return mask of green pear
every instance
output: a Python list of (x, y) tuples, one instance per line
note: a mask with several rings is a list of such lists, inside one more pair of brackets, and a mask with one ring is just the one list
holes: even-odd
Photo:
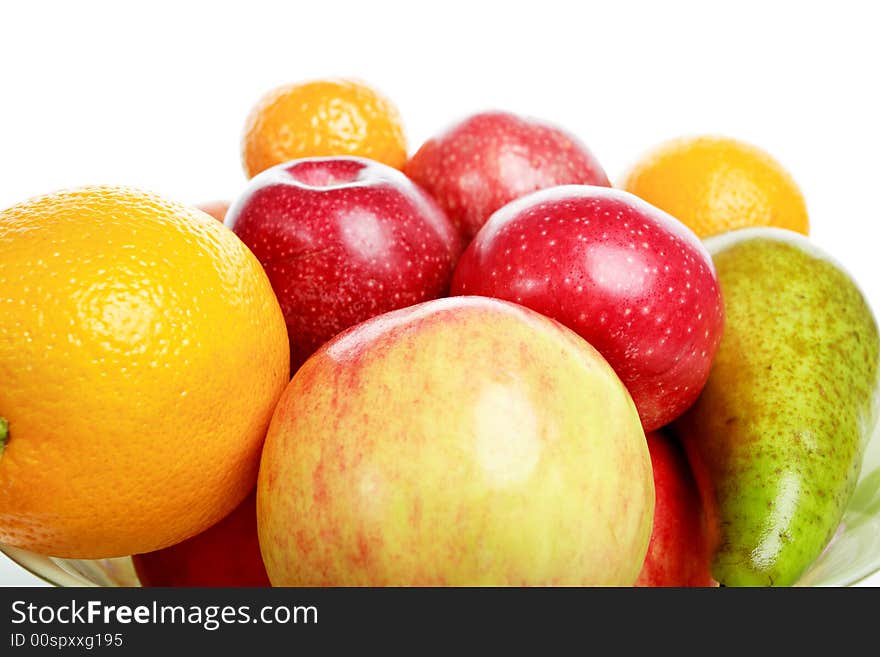
[(794, 584), (832, 538), (858, 479), (865, 449), (878, 417), (878, 326), (871, 309), (851, 276), (804, 237), (782, 229), (741, 229), (707, 240), (721, 285), (726, 315), (724, 333), (706, 386), (694, 406), (676, 422), (675, 429), (685, 445), (703, 493), (717, 542), (711, 572), (722, 585), (784, 586)]

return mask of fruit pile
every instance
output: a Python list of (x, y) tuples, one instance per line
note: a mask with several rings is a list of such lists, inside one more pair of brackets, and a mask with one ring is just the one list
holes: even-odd
[(643, 157), (614, 189), (596, 157), (575, 135), (549, 123), (504, 112), (475, 113), (428, 140), (410, 156), (398, 111), (390, 101), (360, 81), (326, 80), (281, 86), (260, 100), (246, 121), (242, 151), (249, 184), (237, 200), (193, 208), (132, 188), (94, 187), (49, 193), (0, 212), (0, 543), (58, 557), (92, 559), (131, 555), (144, 585), (292, 585), (309, 586), (508, 585), (728, 586), (794, 584), (831, 541), (859, 476), (864, 450), (877, 422), (879, 330), (871, 309), (850, 275), (810, 241), (806, 204), (795, 182), (769, 154), (731, 138), (697, 137), (666, 142)]

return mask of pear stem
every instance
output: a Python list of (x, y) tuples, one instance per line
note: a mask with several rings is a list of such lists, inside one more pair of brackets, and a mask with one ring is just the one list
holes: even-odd
[(9, 435), (8, 429), (9, 425), (7, 420), (0, 415), (0, 456), (2, 456), (5, 447), (8, 441)]

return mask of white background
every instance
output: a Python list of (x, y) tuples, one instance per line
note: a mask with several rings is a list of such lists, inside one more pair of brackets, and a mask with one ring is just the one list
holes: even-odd
[[(395, 101), (403, 115), (412, 151), (429, 135), (466, 113), (489, 108), (506, 109), (552, 120), (580, 136), (599, 158), (614, 182), (645, 149), (670, 137), (692, 133), (721, 133), (750, 141), (774, 154), (792, 173), (806, 195), (816, 241), (845, 264), (880, 309), (880, 259), (877, 254), (880, 217), (880, 97), (880, 42), (871, 3), (673, 2), (558, 2), (543, 0), (528, 3), (331, 1), (293, 2), (178, 2), (3, 3), (0, 7), (0, 207), (61, 187), (99, 183), (136, 185), (188, 203), (234, 198), (246, 183), (240, 166), (239, 139), (245, 116), (260, 95), (277, 84), (324, 76), (355, 76), (375, 85)], [(36, 580), (0, 556), (0, 584), (36, 584)]]

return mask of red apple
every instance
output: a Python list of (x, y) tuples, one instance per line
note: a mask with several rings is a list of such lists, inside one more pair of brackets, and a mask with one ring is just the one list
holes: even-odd
[(647, 554), (640, 574), (634, 585), (639, 586), (671, 587), (712, 586), (717, 585), (710, 573), (712, 546), (707, 530), (699, 492), (694, 478), (682, 449), (672, 438), (660, 432), (651, 432), (646, 435), (653, 468), (655, 499), (653, 527)]
[(218, 220), (223, 222), (230, 205), (227, 201), (211, 201), (197, 205), (196, 207), (206, 213)]
[(232, 513), (205, 531), (187, 540), (158, 551), (135, 555), (133, 561), (137, 575), (144, 586), (204, 587), (225, 586), (233, 587), (246, 586), (270, 586), (269, 580), (262, 559), (258, 540), (254, 491)]
[(369, 159), (350, 157), (298, 159), (269, 169), (253, 178), (242, 196), (230, 208), (225, 221), (261, 261), (280, 303), (289, 331), (292, 372), (318, 347), (344, 329), (379, 314), (446, 295), (461, 243), (454, 227), (435, 202), (401, 172)]
[(434, 197), (459, 229), (465, 241), (469, 241), (493, 212), (512, 200), (534, 191), (562, 184), (587, 184), (609, 186), (608, 178), (593, 154), (574, 136), (548, 123), (503, 112), (486, 112), (470, 116), (423, 144), (405, 167), (405, 172)]
[(557, 320), (577, 332), (603, 354), (631, 392), (646, 432), (670, 423), (693, 403), (706, 382), (723, 327), (723, 305), (713, 263), (699, 239), (679, 221), (627, 192), (593, 186), (564, 186), (531, 194), (509, 204), (494, 214), (462, 255), (452, 282), (452, 294), (491, 296), (517, 302)]

